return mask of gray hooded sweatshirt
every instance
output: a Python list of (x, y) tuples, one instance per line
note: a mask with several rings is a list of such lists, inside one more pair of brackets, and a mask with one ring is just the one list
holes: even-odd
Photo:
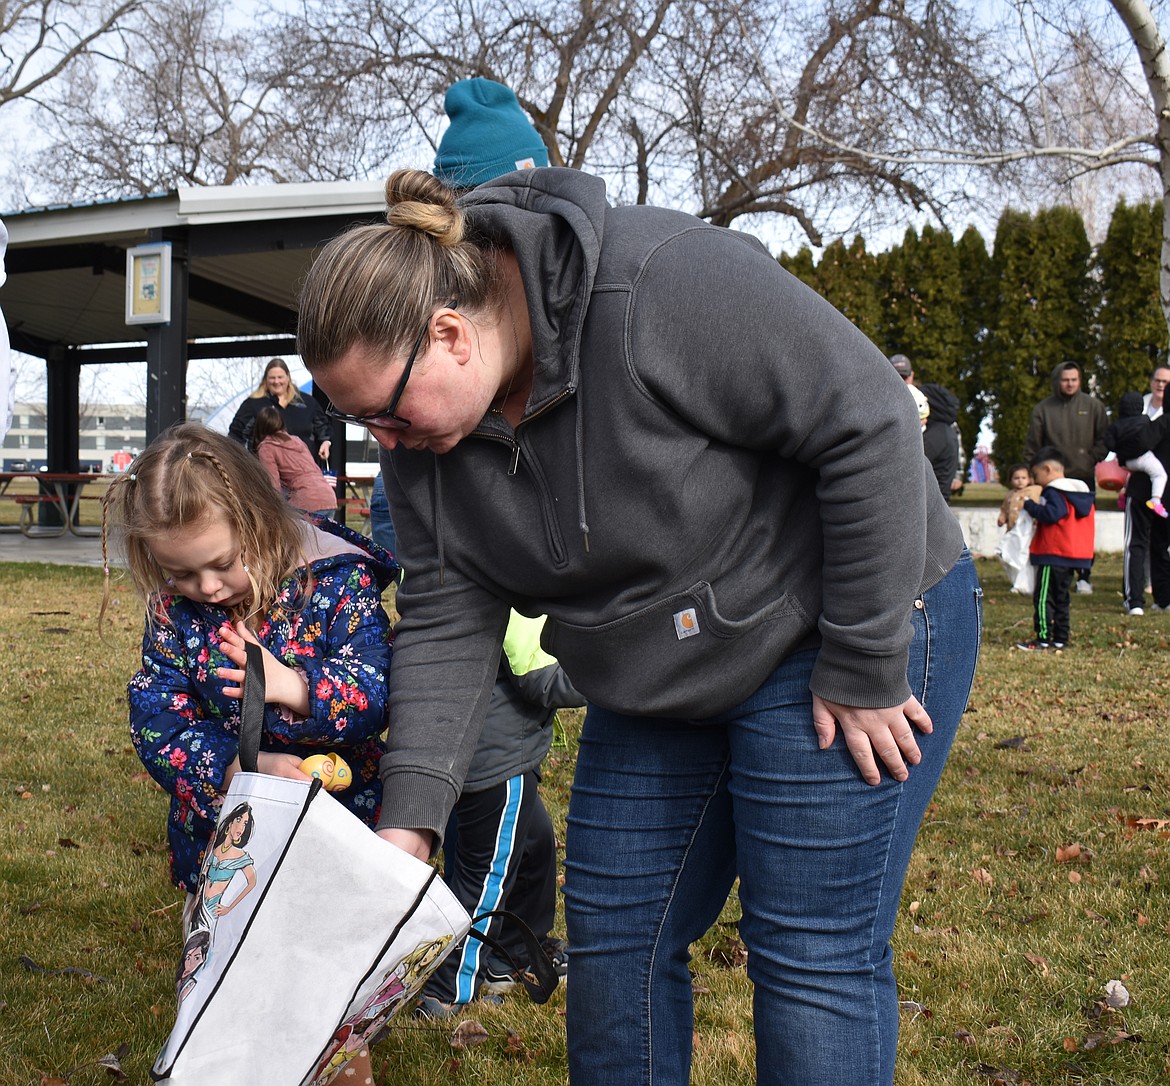
[(819, 646), (811, 689), (833, 702), (871, 708), (899, 704), (909, 696), (906, 674), (914, 601), (950, 569), (964, 543), (923, 455), (919, 420), (903, 384), (882, 354), (838, 312), (779, 266), (756, 240), (678, 212), (646, 207), (608, 207), (602, 180), (574, 170), (544, 169), (511, 174), (477, 188), (461, 200), (475, 231), (515, 252), (524, 282), (533, 337), (534, 383), (523, 419), (515, 430), (500, 416), (487, 414), (473, 434), (443, 456), (399, 447), (381, 458), (406, 578), (399, 597), (381, 825), (441, 831), (467, 770), (493, 687), (509, 610), (549, 615), (541, 642), (589, 701), (621, 713), (694, 721), (713, 717), (746, 699), (789, 654)]

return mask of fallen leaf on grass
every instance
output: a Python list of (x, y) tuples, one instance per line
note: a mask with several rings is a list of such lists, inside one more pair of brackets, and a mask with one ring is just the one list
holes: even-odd
[(980, 867), (972, 869), (970, 873), (974, 881), (981, 885), (989, 887), (994, 885), (994, 877), (987, 869)]
[(123, 1070), (121, 1062), (130, 1052), (130, 1045), (124, 1042), (118, 1049), (116, 1053), (108, 1053), (96, 1060), (81, 1064), (73, 1068), (62, 1077), (42, 1076), (41, 1086), (67, 1086), (69, 1080), (78, 1072), (86, 1068), (93, 1066), (104, 1068), (112, 1079), (116, 1082), (126, 1082), (130, 1080)]
[(505, 1053), (507, 1057), (525, 1062), (532, 1061), (535, 1057), (535, 1053), (529, 1051), (518, 1033), (514, 1030), (509, 1028), (506, 1034)]
[(1021, 750), (1027, 752), (1031, 749), (1026, 742), (1026, 736), (1021, 735), (998, 741), (994, 745), (994, 749), (1006, 749)]
[(1087, 1035), (1080, 1044), (1081, 1051), (1091, 1051), (1099, 1047), (1127, 1042), (1141, 1043), (1142, 1039), (1141, 1034), (1131, 1034), (1124, 1031), (1119, 1031), (1112, 1035), (1101, 1032), (1094, 1032)]
[(1026, 960), (1035, 966), (1042, 976), (1048, 976), (1050, 972), (1049, 964), (1044, 957), (1036, 954), (1029, 953), (1025, 953), (1024, 956)]
[(1073, 862), (1088, 863), (1092, 860), (1092, 853), (1078, 842), (1074, 842), (1064, 846), (1058, 846), (1056, 850), (1056, 863), (1069, 863)]
[(996, 1067), (984, 1064), (980, 1064), (977, 1069), (979, 1073), (987, 1077), (994, 1086), (1017, 1086), (1021, 1083), (1020, 1072), (1009, 1068)]
[(1155, 830), (1160, 831), (1170, 825), (1170, 819), (1140, 818), (1127, 819), (1127, 824), (1136, 829), (1147, 830)]
[(466, 1019), (459, 1024), (452, 1034), (449, 1043), (452, 1048), (459, 1049), (464, 1049), (481, 1044), (489, 1039), (488, 1031), (479, 1021), (472, 1019)]
[(716, 943), (708, 952), (708, 959), (728, 969), (742, 968), (746, 965), (748, 954), (746, 946), (737, 938), (729, 936)]
[(971, 1046), (976, 1045), (976, 1040), (973, 1034), (967, 1030), (961, 1028), (954, 1031), (954, 1036), (960, 1043)]
[(913, 1013), (912, 1014), (911, 1022), (921, 1017), (928, 1020), (933, 1018), (933, 1012), (925, 1005), (919, 1002), (907, 1000), (899, 1001), (899, 1010)]

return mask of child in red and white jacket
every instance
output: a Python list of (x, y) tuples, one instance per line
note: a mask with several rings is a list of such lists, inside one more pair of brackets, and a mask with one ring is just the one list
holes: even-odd
[(1047, 446), (1038, 450), (1029, 466), (1035, 483), (1043, 488), (1038, 501), (1025, 500), (1024, 508), (1037, 523), (1030, 550), (1030, 562), (1037, 569), (1033, 595), (1035, 638), (1018, 644), (1018, 648), (1029, 651), (1064, 649), (1070, 640), (1070, 586), (1076, 570), (1083, 568), (1093, 559), (1095, 544), (1095, 496), (1085, 482), (1065, 477), (1066, 459), (1056, 447)]

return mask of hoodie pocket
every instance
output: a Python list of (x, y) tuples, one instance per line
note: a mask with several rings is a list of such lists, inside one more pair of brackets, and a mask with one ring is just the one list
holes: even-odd
[(546, 647), (561, 663), (574, 685), (593, 703), (629, 715), (702, 719), (736, 705), (753, 692), (786, 656), (815, 630), (815, 622), (794, 595), (785, 594), (743, 618), (731, 618), (721, 613), (712, 586), (704, 581), (624, 616), (598, 625), (585, 626), (549, 619), (545, 629)]

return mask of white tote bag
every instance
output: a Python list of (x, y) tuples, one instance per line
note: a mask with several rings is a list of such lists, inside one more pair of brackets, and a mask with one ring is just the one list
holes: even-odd
[[(201, 878), (177, 979), (178, 1020), (151, 1071), (152, 1080), (182, 1086), (253, 1086), (260, 1082), (281, 1086), (326, 1086), (399, 1009), (410, 1004), (432, 971), (468, 931), (471, 919), (434, 869), (378, 837), (314, 781), (297, 781), (250, 772), (239, 772), (231, 783)], [(263, 709), (263, 673), (258, 650), (249, 654), (241, 730), (241, 765), (255, 769)]]

